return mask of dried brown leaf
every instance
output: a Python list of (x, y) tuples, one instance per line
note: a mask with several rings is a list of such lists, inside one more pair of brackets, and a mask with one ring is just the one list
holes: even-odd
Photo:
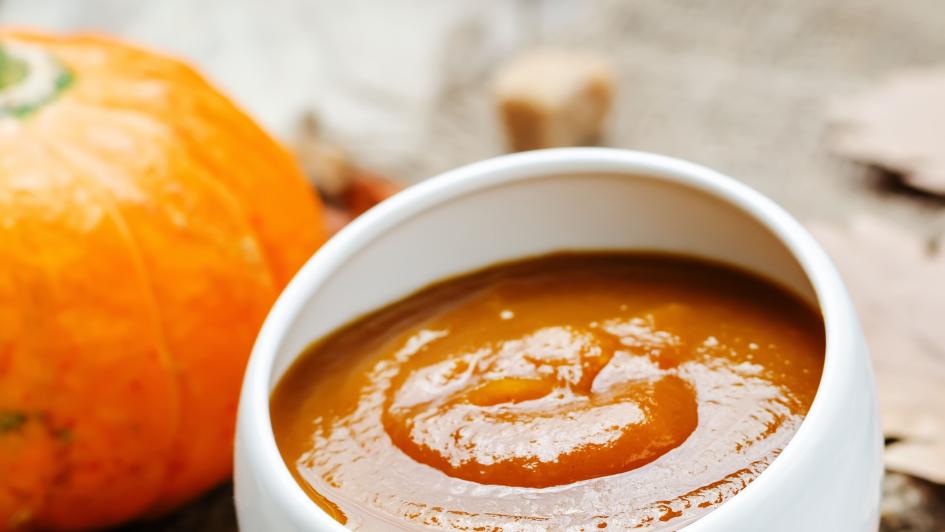
[(856, 305), (871, 351), (875, 370), (884, 435), (897, 441), (885, 447), (887, 468), (945, 484), (945, 253), (933, 253), (935, 247), (915, 236), (880, 219), (862, 216), (845, 226), (812, 223), (811, 230), (832, 256), (843, 277)]
[(345, 206), (354, 216), (358, 216), (377, 204), (400, 191), (404, 186), (388, 178), (372, 172), (357, 169), (356, 173), (342, 196)]
[(843, 156), (865, 163), (877, 166), (899, 175), (906, 185), (931, 193), (945, 195), (945, 66), (899, 73), (871, 90), (834, 105), (831, 116), (834, 127), (829, 142), (831, 149)]
[(323, 194), (329, 197), (337, 197), (350, 185), (354, 171), (353, 164), (347, 152), (339, 145), (326, 138), (322, 132), (317, 119), (312, 113), (303, 116), (299, 123), (293, 145), (293, 152), (300, 165), (312, 184)]

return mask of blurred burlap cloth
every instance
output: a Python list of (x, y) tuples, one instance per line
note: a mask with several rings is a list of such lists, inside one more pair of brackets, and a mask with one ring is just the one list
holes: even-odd
[[(824, 147), (827, 102), (863, 89), (885, 74), (902, 68), (945, 63), (945, 4), (940, 0), (731, 0), (723, 2), (602, 0), (595, 2), (538, 1), (502, 2), (397, 0), (393, 2), (257, 1), (248, 0), (210, 1), (196, 5), (187, 0), (141, 3), (106, 1), (0, 0), (0, 22), (61, 28), (100, 28), (189, 58), (280, 137), (292, 144), (303, 115), (315, 114), (328, 137), (349, 149), (359, 164), (409, 183), (468, 162), (504, 152), (489, 86), (496, 67), (520, 50), (538, 46), (573, 47), (593, 51), (614, 61), (619, 74), (619, 91), (604, 145), (654, 151), (693, 160), (732, 175), (775, 199), (802, 220), (841, 220), (862, 212), (878, 213), (929, 237), (945, 230), (945, 202), (889, 191), (870, 171), (831, 156)], [(883, 530), (945, 530), (945, 488), (895, 474), (887, 479)], [(135, 530), (231, 530), (234, 526), (229, 488), (222, 488), (170, 518)]]

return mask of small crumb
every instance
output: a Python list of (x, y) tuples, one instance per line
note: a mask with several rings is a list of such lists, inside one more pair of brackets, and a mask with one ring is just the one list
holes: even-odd
[(515, 313), (510, 310), (504, 310), (500, 312), (500, 318), (503, 320), (509, 320), (513, 318)]
[(565, 50), (539, 49), (524, 53), (502, 68), (496, 76), (494, 86), (495, 96), (510, 148), (516, 151), (562, 146), (580, 145), (596, 141), (600, 136), (604, 120), (612, 105), (616, 81), (616, 74), (610, 62), (593, 54)]

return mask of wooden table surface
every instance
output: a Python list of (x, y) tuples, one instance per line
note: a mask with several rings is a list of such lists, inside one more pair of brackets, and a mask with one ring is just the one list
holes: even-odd
[[(871, 170), (832, 157), (824, 147), (827, 102), (853, 93), (900, 68), (945, 63), (945, 4), (940, 0), (731, 0), (724, 2), (665, 0), (574, 2), (540, 0), (499, 2), (411, 0), (372, 3), (305, 0), (169, 0), (145, 3), (116, 0), (0, 0), (0, 23), (60, 29), (99, 29), (189, 58), (280, 138), (291, 141), (302, 114), (318, 114), (328, 135), (345, 144), (366, 165), (409, 183), (461, 164), (503, 152), (487, 86), (496, 66), (520, 49), (538, 45), (581, 47), (612, 58), (620, 72), (620, 92), (605, 144), (676, 155), (719, 169), (771, 196), (804, 221), (819, 219), (837, 220), (866, 211), (930, 236), (945, 232), (945, 201), (905, 192)], [(944, 489), (894, 476), (885, 502), (885, 530), (945, 530)], [(170, 518), (134, 530), (234, 530), (230, 488), (223, 487)]]

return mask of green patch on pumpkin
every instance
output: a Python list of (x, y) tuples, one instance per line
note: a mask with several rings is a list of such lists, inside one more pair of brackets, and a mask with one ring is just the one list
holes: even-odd
[(11, 56), (3, 46), (0, 46), (0, 91), (8, 87), (18, 84), (26, 78), (28, 71), (25, 63)]
[[(0, 117), (7, 116), (22, 118), (41, 108), (46, 104), (54, 100), (67, 88), (74, 82), (74, 75), (62, 64), (53, 57), (49, 57), (55, 66), (54, 75), (47, 80), (44, 85), (47, 89), (39, 92), (34, 99), (13, 105), (5, 104), (0, 100)], [(31, 73), (30, 63), (17, 56), (0, 43), (0, 95), (6, 90), (16, 86), (27, 81)]]
[(24, 412), (14, 411), (0, 411), (0, 435), (2, 435), (20, 430), (27, 421), (28, 417)]

